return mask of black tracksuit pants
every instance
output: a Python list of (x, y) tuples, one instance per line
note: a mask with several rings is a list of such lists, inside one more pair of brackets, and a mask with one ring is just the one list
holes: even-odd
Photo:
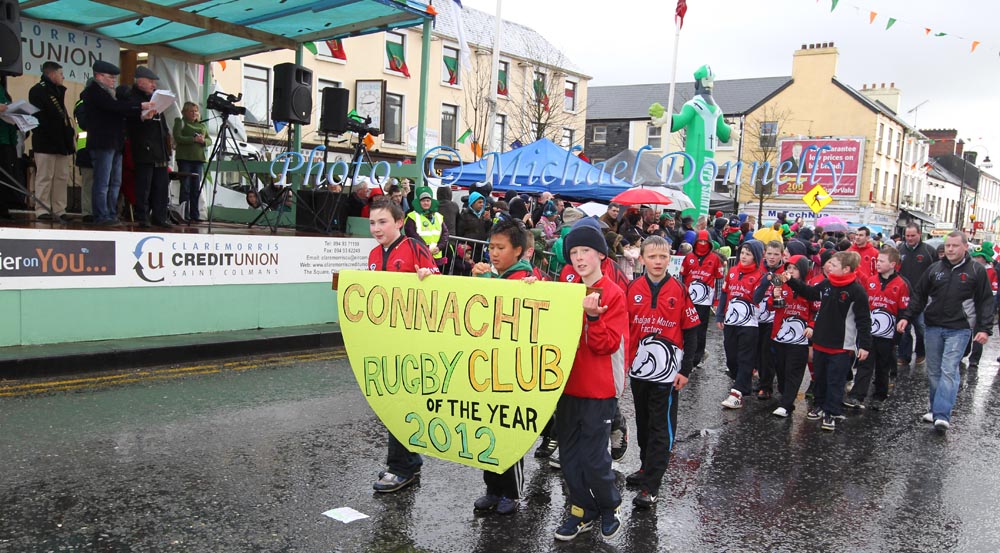
[(701, 323), (697, 328), (697, 336), (698, 342), (694, 357), (694, 365), (698, 366), (704, 358), (705, 353), (708, 328), (711, 323), (711, 305), (694, 305)]
[(617, 405), (617, 398), (597, 399), (564, 395), (560, 398), (556, 411), (560, 461), (571, 505), (583, 508), (585, 520), (594, 520), (603, 512), (615, 509), (621, 502), (621, 495), (615, 484), (615, 476), (611, 467), (612, 462), (608, 448), (612, 423)]
[(773, 327), (773, 323), (759, 323), (758, 330), (758, 345), (756, 365), (756, 369), (758, 373), (759, 383), (758, 389), (769, 391), (773, 391), (775, 378), (775, 366), (772, 348), (773, 344), (771, 337)]
[(743, 326), (725, 325), (723, 330), (724, 334), (724, 347), (726, 355), (726, 363), (729, 375), (735, 382), (734, 388), (745, 396), (751, 394), (752, 382), (752, 375), (757, 360), (758, 342), (758, 327), (752, 326)]
[(888, 397), (889, 387), (889, 373), (895, 366), (896, 361), (893, 349), (894, 343), (893, 339), (875, 337), (873, 341), (873, 349), (865, 360), (859, 362), (857, 372), (854, 379), (854, 383), (849, 396), (860, 401), (864, 402), (868, 394), (873, 374), (875, 384), (872, 399), (884, 401)]
[(486, 485), (486, 494), (513, 499), (520, 498), (523, 488), (523, 473), (524, 461), (523, 458), (516, 463), (504, 472), (500, 474), (483, 470), (483, 478)]
[(808, 359), (808, 345), (792, 345), (775, 342), (775, 366), (779, 384), (779, 391), (781, 395), (779, 405), (789, 412), (794, 411), (794, 403), (804, 375)]
[(631, 383), (635, 410), (637, 439), (643, 475), (641, 489), (652, 495), (657, 495), (661, 482), (669, 463), (672, 447), (676, 436), (678, 392), (671, 383), (663, 384), (632, 378)]

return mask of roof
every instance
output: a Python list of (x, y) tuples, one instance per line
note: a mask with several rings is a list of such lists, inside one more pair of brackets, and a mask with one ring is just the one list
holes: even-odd
[[(587, 120), (649, 119), (648, 107), (655, 102), (666, 104), (668, 100), (669, 83), (607, 86), (589, 86), (588, 91)], [(790, 76), (724, 80), (715, 81), (713, 96), (726, 115), (738, 115), (747, 113), (762, 102), (790, 84), (792, 80)], [(679, 112), (683, 105), (694, 96), (694, 82), (677, 83), (675, 90), (674, 113)]]
[(859, 91), (848, 85), (833, 77), (832, 82), (874, 112), (883, 114), (894, 121), (912, 134), (919, 135), (927, 138), (918, 130), (910, 125), (902, 119), (891, 109), (879, 100), (872, 100)]
[[(570, 61), (567, 56), (540, 34), (531, 28), (511, 21), (502, 20), (500, 54), (536, 62), (542, 65), (558, 68), (589, 78), (581, 69)], [(492, 51), (497, 18), (492, 14), (469, 8), (462, 8), (462, 17), (466, 39), (472, 50), (476, 46)], [(435, 2), (434, 7), (438, 14), (435, 21), (435, 33), (458, 40), (457, 19), (459, 7), (454, 1)]]
[(960, 186), (962, 179), (958, 176), (948, 170), (935, 158), (932, 158), (927, 161), (931, 165), (927, 173), (928, 177)]
[(19, 0), (22, 15), (29, 18), (57, 22), (62, 25), (107, 36), (120, 42), (123, 46), (186, 61), (205, 62), (234, 58), (277, 49), (296, 49), (300, 43), (373, 33), (420, 24), (429, 17), (426, 4), (412, 0), (251, 0), (228, 1), (208, 0)]

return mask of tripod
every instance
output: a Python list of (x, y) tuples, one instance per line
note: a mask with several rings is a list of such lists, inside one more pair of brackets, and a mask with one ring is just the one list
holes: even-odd
[(228, 121), (230, 114), (225, 111), (220, 111), (222, 120), (215, 144), (207, 162), (204, 174), (199, 185), (198, 196), (203, 191), (210, 169), (212, 161), (216, 161), (216, 166), (211, 203), (208, 214), (208, 230), (211, 234), (214, 217), (214, 209), (217, 199), (217, 191), (222, 172), (220, 156), (223, 152), (229, 151), (228, 145), (230, 141), (233, 147), (231, 151), (235, 153), (235, 157), (239, 160), (244, 172), (240, 174), (240, 178), (245, 174), (249, 182), (253, 185), (253, 177), (239, 148), (238, 141), (232, 130), (229, 128)]
[(32, 198), (35, 202), (46, 210), (52, 218), (52, 222), (58, 222), (52, 209), (28, 188), (23, 188), (18, 184), (18, 180), (10, 174), (0, 165), (0, 179), (0, 186), (13, 190), (24, 196)]
[[(355, 131), (357, 138), (350, 164), (348, 164), (348, 172), (344, 177), (344, 184), (349, 176), (351, 180), (352, 194), (353, 188), (357, 183), (355, 178), (358, 174), (363, 163), (367, 162), (374, 170), (374, 162), (365, 144), (362, 133)], [(345, 230), (340, 228), (341, 222), (335, 220), (339, 205), (345, 195), (341, 193), (337, 195), (332, 211), (333, 215), (330, 220), (326, 222), (326, 233), (329, 234), (335, 225), (340, 230)], [(375, 182), (375, 180), (369, 177), (370, 182)], [(346, 229), (346, 218), (343, 224)], [(378, 134), (377, 129), (371, 129), (377, 131), (372, 134)]]

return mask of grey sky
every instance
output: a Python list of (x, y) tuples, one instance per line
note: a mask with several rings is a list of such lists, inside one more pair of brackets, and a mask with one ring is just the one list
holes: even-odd
[[(831, 0), (690, 0), (679, 47), (678, 81), (689, 81), (695, 68), (708, 62), (720, 79), (791, 75), (792, 52), (803, 44), (833, 41), (839, 51), (838, 78), (860, 90), (864, 83), (895, 83), (902, 92), (901, 117), (922, 128), (957, 128), (959, 136), (986, 147), (978, 151), (1000, 156), (1000, 44), (994, 29), (1000, 21), (1000, 2), (989, 0), (840, 0), (835, 12), (830, 12)], [(637, 84), (669, 81), (672, 52), (674, 0), (620, 0), (616, 2), (588, 0), (502, 0), (503, 18), (527, 25), (544, 35), (592, 78), (591, 85)], [(465, 6), (495, 14), (496, 0), (463, 0)], [(923, 27), (949, 34), (944, 37), (926, 36)], [(884, 30), (889, 16), (899, 20), (889, 31)], [(982, 42), (974, 54), (969, 53), (973, 39)], [(874, 23), (869, 25), (869, 12), (879, 13)], [(915, 114), (906, 112), (927, 99)]]

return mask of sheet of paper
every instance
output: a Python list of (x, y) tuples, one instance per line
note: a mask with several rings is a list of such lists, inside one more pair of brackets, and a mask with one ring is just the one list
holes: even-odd
[(1, 119), (10, 124), (17, 126), (20, 131), (24, 132), (28, 132), (38, 126), (38, 119), (31, 115), (12, 114), (5, 112), (0, 115), (0, 119)]
[(329, 510), (323, 513), (322, 514), (328, 517), (342, 522), (346, 524), (358, 520), (369, 518), (369, 516), (349, 507), (342, 507)]
[(27, 115), (33, 115), (39, 111), (39, 109), (28, 102), (24, 100), (18, 100), (9, 104), (5, 113)]
[[(164, 113), (176, 100), (176, 96), (171, 91), (165, 90), (155, 90), (150, 101), (153, 105), (152, 109), (156, 110), (157, 113)], [(150, 110), (146, 110), (142, 112), (144, 116)]]

